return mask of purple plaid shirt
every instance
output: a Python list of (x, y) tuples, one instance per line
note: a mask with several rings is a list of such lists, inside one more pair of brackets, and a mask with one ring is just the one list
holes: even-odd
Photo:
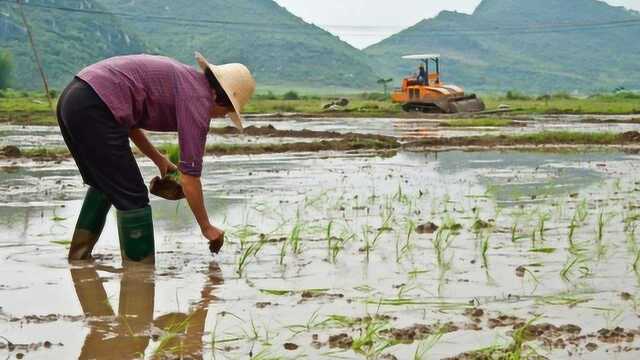
[(188, 175), (201, 176), (206, 140), (210, 123), (209, 113), (213, 106), (212, 91), (204, 75), (195, 69), (170, 58), (150, 55), (131, 55), (110, 58), (89, 66), (79, 72), (76, 76), (89, 84), (109, 108), (118, 122), (130, 128), (140, 128), (152, 131), (168, 132), (177, 130), (180, 149), (180, 171)]

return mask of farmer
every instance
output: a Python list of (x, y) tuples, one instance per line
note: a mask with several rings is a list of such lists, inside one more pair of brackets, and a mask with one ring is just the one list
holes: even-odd
[[(89, 186), (73, 236), (68, 260), (91, 260), (91, 252), (102, 231), (108, 211), (112, 204), (117, 210), (118, 233), (123, 261), (154, 263), (154, 233), (147, 189), (131, 149), (129, 140), (158, 167), (161, 177), (179, 169), (183, 192), (205, 238), (209, 240), (210, 249), (217, 252), (223, 244), (224, 232), (211, 224), (205, 207), (200, 179), (207, 135), (211, 118), (229, 116), (238, 128), (243, 130), (239, 113), (255, 91), (255, 81), (248, 69), (242, 64), (213, 65), (197, 52), (196, 59), (202, 72), (167, 57), (144, 55), (121, 56), (108, 59), (89, 66), (78, 73), (61, 95), (58, 103), (57, 116), (62, 135), (78, 167), (84, 182)], [(143, 130), (177, 132), (180, 151), (180, 161), (177, 168), (151, 144)]]
[(420, 85), (428, 85), (427, 82), (427, 76), (426, 71), (424, 65), (420, 65), (418, 70), (417, 81)]

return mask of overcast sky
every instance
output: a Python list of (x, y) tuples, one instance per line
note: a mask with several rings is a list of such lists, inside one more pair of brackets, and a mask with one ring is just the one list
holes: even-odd
[[(443, 10), (456, 10), (460, 12), (471, 13), (480, 2), (480, 0), (321, 0), (275, 0), (275, 1), (306, 21), (317, 25), (337, 35), (359, 49), (375, 43), (393, 34), (424, 19), (433, 17)], [(628, 7), (640, 11), (640, 0), (605, 0), (610, 4)]]

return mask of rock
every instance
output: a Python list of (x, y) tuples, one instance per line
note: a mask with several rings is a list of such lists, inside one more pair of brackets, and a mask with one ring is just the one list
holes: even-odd
[(331, 111), (337, 111), (341, 110), (349, 104), (349, 100), (345, 98), (339, 98), (341, 99), (334, 100), (330, 102), (323, 105), (323, 109)]
[(4, 156), (11, 157), (17, 157), (21, 156), (21, 150), (16, 146), (10, 145), (8, 145), (2, 148), (2, 153)]
[(349, 100), (346, 98), (341, 98), (335, 102), (335, 104), (340, 106), (345, 107), (349, 104)]

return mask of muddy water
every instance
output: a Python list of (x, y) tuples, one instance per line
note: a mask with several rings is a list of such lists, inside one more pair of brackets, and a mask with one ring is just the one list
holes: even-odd
[[(402, 153), (386, 158), (373, 155), (328, 153), (209, 158), (203, 178), (207, 205), (217, 223), (227, 230), (228, 242), (221, 255), (212, 258), (184, 202), (174, 203), (153, 199), (157, 254), (156, 268), (121, 268), (113, 212), (96, 249), (96, 264), (67, 264), (64, 241), (69, 239), (84, 191), (72, 163), (19, 163), (0, 171), (0, 334), (16, 347), (0, 346), (0, 356), (14, 357), (20, 352), (34, 359), (172, 357), (211, 358), (296, 358), (305, 354), (310, 358), (376, 358), (389, 353), (400, 359), (412, 358), (418, 349), (428, 350), (424, 358), (439, 358), (494, 345), (507, 346), (513, 323), (535, 319), (537, 323), (580, 326), (580, 337), (564, 348), (545, 346), (546, 334), (527, 344), (548, 358), (638, 358), (638, 277), (632, 269), (638, 250), (633, 229), (638, 216), (637, 156), (614, 152), (567, 153), (563, 154), (511, 152), (446, 152), (442, 153)], [(430, 330), (398, 343), (400, 330), (416, 324)], [(442, 227), (461, 228), (429, 234), (415, 228), (429, 221)], [(623, 328), (630, 336), (606, 337), (597, 330)], [(152, 178), (154, 168), (143, 162), (144, 178)], [(470, 318), (468, 309), (479, 309), (478, 316)], [(441, 337), (427, 333), (444, 332)]]
[[(515, 117), (518, 126), (500, 127), (488, 127), (450, 128), (437, 126), (445, 119), (427, 119), (339, 118), (299, 118), (267, 119), (253, 118), (247, 120), (247, 125), (262, 126), (272, 125), (279, 130), (292, 130), (297, 131), (305, 129), (316, 131), (328, 131), (342, 133), (355, 133), (385, 135), (406, 139), (416, 139), (434, 137), (446, 137), (497, 134), (528, 133), (542, 131), (582, 131), (586, 132), (607, 131), (613, 132), (640, 131), (640, 124), (629, 123), (635, 116), (627, 115), (614, 116), (594, 115), (540, 115), (533, 117)], [(24, 126), (0, 124), (0, 148), (7, 145), (15, 145), (21, 148), (56, 147), (64, 147), (64, 142), (56, 126)], [(209, 134), (208, 143), (223, 143), (238, 144), (316, 141), (318, 139), (240, 136), (235, 135), (225, 136)], [(177, 143), (176, 134), (159, 133), (150, 133), (154, 143)], [(212, 127), (226, 127), (229, 123), (222, 121), (212, 122)]]
[(445, 137), (496, 134), (526, 133), (544, 131), (578, 131), (591, 132), (604, 131), (617, 132), (636, 131), (640, 130), (640, 124), (629, 123), (638, 115), (619, 115), (615, 116), (603, 115), (536, 115), (534, 116), (514, 116), (517, 125), (505, 127), (477, 127), (457, 128), (439, 127), (438, 125), (447, 120), (442, 118), (424, 119), (342, 118), (306, 118), (302, 119), (292, 118), (287, 118), (279, 120), (254, 118), (250, 120), (251, 124), (258, 126), (266, 126), (270, 124), (281, 130), (299, 130), (306, 129), (320, 131), (353, 132), (384, 135), (410, 139), (434, 137)]

